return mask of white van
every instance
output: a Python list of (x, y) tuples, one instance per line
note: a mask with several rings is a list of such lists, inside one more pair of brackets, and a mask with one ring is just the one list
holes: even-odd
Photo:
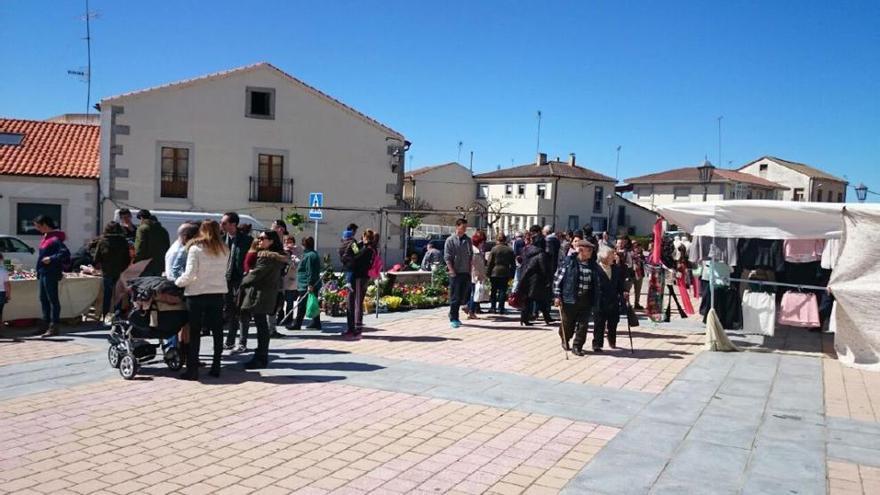
[[(215, 220), (219, 223), (224, 213), (218, 213), (187, 211), (155, 210), (150, 210), (150, 212), (162, 225), (168, 232), (172, 240), (176, 239), (176, 232), (180, 225), (188, 221), (193, 221), (200, 222), (207, 219)], [(246, 214), (239, 214), (240, 221), (239, 225), (250, 224), (254, 231), (263, 230), (267, 230), (267, 228), (263, 223), (251, 216)], [(139, 210), (135, 209), (130, 209), (133, 219), (136, 219)], [(114, 220), (119, 222), (119, 209), (114, 211)]]

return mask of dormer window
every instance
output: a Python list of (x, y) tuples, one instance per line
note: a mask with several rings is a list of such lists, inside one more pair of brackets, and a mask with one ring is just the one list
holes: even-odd
[(0, 145), (7, 145), (16, 146), (20, 145), (24, 137), (24, 134), (16, 133), (4, 132), (0, 132)]
[(262, 119), (274, 119), (275, 111), (275, 90), (272, 88), (264, 88), (248, 87), (246, 93), (246, 117)]

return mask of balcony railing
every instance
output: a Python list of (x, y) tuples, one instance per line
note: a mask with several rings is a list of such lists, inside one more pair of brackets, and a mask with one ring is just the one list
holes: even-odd
[(286, 203), (293, 204), (293, 179), (270, 178), (260, 177), (249, 177), (249, 201), (254, 202)]

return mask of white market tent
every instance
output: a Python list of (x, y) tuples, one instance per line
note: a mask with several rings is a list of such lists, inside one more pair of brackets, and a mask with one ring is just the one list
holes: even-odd
[(696, 236), (773, 239), (841, 239), (839, 258), (828, 285), (836, 299), (834, 315), (836, 326), (835, 347), (840, 361), (851, 366), (880, 372), (880, 204), (846, 204), (790, 202), (767, 200), (733, 200), (727, 201), (660, 206), (656, 209), (668, 222)]

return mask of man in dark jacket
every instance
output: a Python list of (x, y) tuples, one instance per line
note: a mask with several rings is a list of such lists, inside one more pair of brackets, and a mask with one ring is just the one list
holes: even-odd
[[(230, 252), (226, 272), (226, 276), (228, 291), (224, 299), (224, 317), (227, 330), (227, 336), (224, 349), (232, 351), (236, 336), (239, 332), (239, 297), (240, 287), (244, 274), (244, 259), (253, 242), (253, 238), (249, 235), (239, 232), (239, 215), (235, 212), (227, 212), (221, 219), (220, 226), (224, 233), (224, 240)], [(244, 351), (248, 328), (243, 328), (240, 341), (239, 351)]]
[(561, 325), (559, 331), (562, 347), (566, 350), (570, 350), (569, 342), (574, 334), (574, 342), (570, 352), (578, 356), (584, 356), (583, 347), (585, 343), (589, 320), (599, 301), (598, 268), (592, 258), (596, 246), (584, 240), (577, 240), (573, 242), (576, 252), (561, 259), (559, 268), (556, 273), (554, 281), (554, 304), (559, 308), (561, 315)]
[(147, 210), (140, 210), (136, 216), (140, 221), (137, 231), (135, 242), (135, 255), (134, 262), (145, 260), (151, 260), (140, 276), (161, 276), (164, 271), (164, 257), (170, 246), (169, 234), (159, 221)]
[(557, 270), (559, 259), (559, 252), (561, 248), (561, 242), (554, 231), (553, 233), (551, 226), (548, 225), (543, 228), (543, 234), (545, 237), (547, 252), (550, 258), (550, 263), (553, 270)]
[(510, 279), (514, 276), (516, 269), (516, 264), (514, 252), (507, 244), (507, 238), (504, 234), (500, 234), (496, 239), (497, 243), (492, 249), (489, 254), (487, 269), (487, 273), (491, 281), (490, 308), (490, 313), (495, 313), (497, 307), (499, 314), (505, 314), (505, 306), (507, 294), (507, 289)]
[(99, 240), (94, 258), (94, 263), (100, 267), (103, 278), (103, 289), (102, 320), (110, 313), (115, 288), (121, 274), (129, 265), (131, 261), (128, 243), (122, 226), (116, 222), (110, 222), (105, 227), (103, 235)]
[(64, 232), (57, 229), (54, 219), (45, 215), (40, 215), (34, 221), (35, 227), (43, 236), (39, 245), (38, 258), (36, 269), (39, 287), (39, 294), (43, 318), (46, 329), (41, 337), (57, 336), (59, 332), (58, 327), (60, 323), (60, 302), (58, 288), (65, 269), (69, 269), (70, 253), (64, 243), (66, 236)]

